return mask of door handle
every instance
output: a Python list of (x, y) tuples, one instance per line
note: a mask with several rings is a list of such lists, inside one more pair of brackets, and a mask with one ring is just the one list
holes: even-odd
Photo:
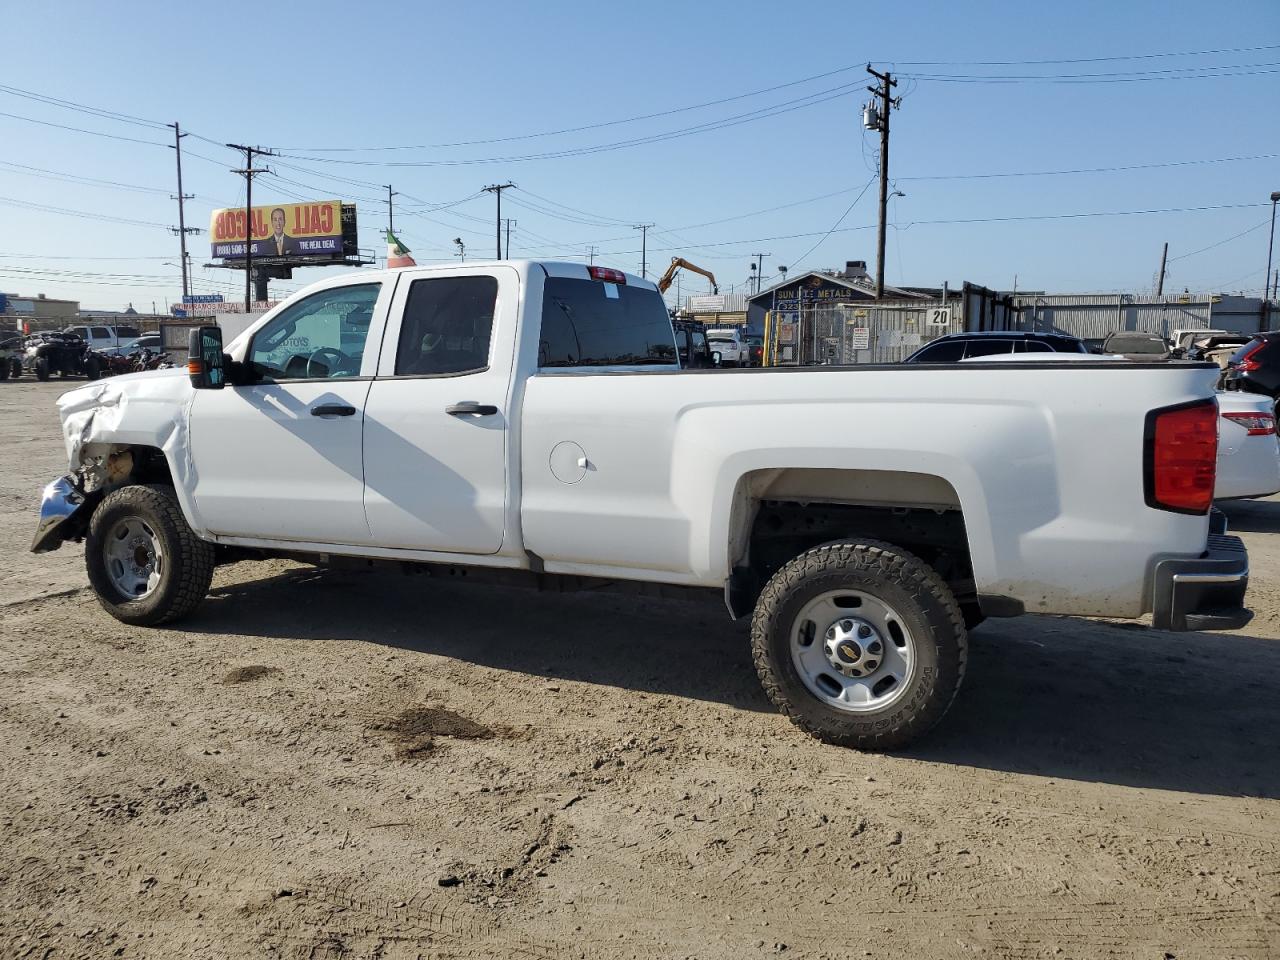
[(498, 409), (495, 405), (483, 404), (473, 401), (465, 401), (452, 404), (446, 407), (446, 413), (455, 416), (488, 416), (497, 414)]
[(321, 404), (310, 409), (310, 414), (317, 417), (336, 416), (344, 417), (354, 415), (356, 410), (353, 406), (338, 404)]

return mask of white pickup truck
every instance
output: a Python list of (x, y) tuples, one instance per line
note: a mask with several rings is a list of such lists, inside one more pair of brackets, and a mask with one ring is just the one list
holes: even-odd
[(1040, 613), (1153, 618), (1165, 630), (1232, 628), (1246, 623), (1247, 553), (1211, 517), (1218, 421), (1212, 364), (961, 364), (724, 370), (679, 368), (666, 308), (653, 283), (612, 269), (523, 260), (360, 273), (316, 283), (272, 310), (224, 348), (218, 327), (194, 331), (189, 368), (113, 378), (70, 391), (59, 402), (71, 472), (47, 486), (33, 551), (84, 538), (88, 579), (106, 611), (129, 624), (156, 625), (191, 614), (207, 592), (215, 564), (248, 556), (304, 557), (319, 563), (402, 564), (567, 587), (635, 582), (722, 592), (732, 617), (750, 616), (754, 661), (769, 696), (799, 727), (829, 742), (875, 750), (902, 746), (935, 725), (953, 700), (965, 670), (968, 628), (985, 617)]

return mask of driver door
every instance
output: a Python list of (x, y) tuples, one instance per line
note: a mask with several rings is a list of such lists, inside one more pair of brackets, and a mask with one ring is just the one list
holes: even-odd
[(330, 544), (363, 544), (371, 540), (363, 506), (364, 484), (362, 445), (366, 401), (374, 374), (393, 285), (365, 282), (329, 287), (285, 307), (253, 334), (242, 362), (253, 382), (217, 390), (196, 390), (190, 419), (195, 505), (209, 531), (224, 536)]

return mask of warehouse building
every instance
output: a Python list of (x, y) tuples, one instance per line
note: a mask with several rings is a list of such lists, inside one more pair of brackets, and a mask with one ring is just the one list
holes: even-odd
[(51, 299), (42, 294), (32, 297), (9, 293), (0, 293), (0, 330), (24, 332), (39, 330), (58, 329), (76, 322), (80, 311), (79, 301)]

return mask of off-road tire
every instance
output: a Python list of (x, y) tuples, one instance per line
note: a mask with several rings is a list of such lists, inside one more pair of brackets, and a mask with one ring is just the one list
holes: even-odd
[(85, 361), (84, 366), (85, 375), (88, 380), (95, 381), (101, 377), (101, 365), (97, 358), (91, 357)]
[(0, 381), (5, 381), (9, 379), (10, 375), (11, 367), (8, 359), (0, 360)]
[[(207, 595), (214, 569), (214, 545), (196, 537), (184, 518), (172, 488), (161, 485), (129, 485), (108, 493), (93, 513), (86, 538), (85, 557), (89, 581), (102, 607), (115, 618), (130, 625), (151, 626), (176, 621), (193, 612)], [(162, 545), (164, 561), (159, 585), (145, 598), (131, 599), (121, 594), (111, 582), (103, 555), (104, 539), (115, 523), (126, 516), (135, 516), (144, 521), (156, 534)]]
[[(924, 735), (941, 720), (959, 691), (967, 661), (967, 635), (961, 610), (949, 588), (932, 568), (905, 550), (883, 541), (835, 541), (812, 549), (790, 561), (771, 578), (756, 605), (751, 627), (753, 659), (762, 684), (771, 701), (799, 728), (826, 743), (871, 751), (899, 749)], [(916, 642), (917, 666), (904, 694), (881, 709), (867, 712), (847, 712), (828, 705), (812, 694), (798, 673), (791, 655), (792, 624), (807, 602), (825, 592), (848, 588), (881, 598), (898, 612)]]
[(50, 378), (50, 368), (48, 359), (44, 357), (38, 357), (34, 362), (34, 370), (36, 377), (39, 381), (48, 381)]
[(23, 370), (21, 361), (18, 359), (14, 359), (11, 361), (10, 374), (10, 379), (17, 380), (21, 378)]

